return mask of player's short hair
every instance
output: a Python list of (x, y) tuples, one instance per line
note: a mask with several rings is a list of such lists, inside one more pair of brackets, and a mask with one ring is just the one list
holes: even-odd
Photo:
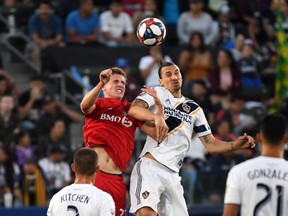
[(172, 63), (174, 62), (169, 62), (161, 61), (160, 64), (160, 66), (158, 70), (158, 75), (161, 80), (162, 76), (162, 69), (165, 67), (171, 66), (176, 64)]
[(124, 72), (121, 68), (117, 67), (113, 67), (111, 68), (112, 74), (116, 74), (121, 75), (125, 77), (126, 77)]
[(270, 144), (273, 145), (279, 145), (284, 138), (287, 132), (287, 121), (283, 115), (279, 113), (275, 113), (265, 116), (262, 120), (260, 126), (260, 131), (263, 135), (264, 139)]
[(74, 155), (74, 160), (75, 170), (77, 174), (89, 176), (93, 175), (96, 171), (98, 163), (98, 156), (96, 152), (92, 149), (86, 148), (80, 148)]

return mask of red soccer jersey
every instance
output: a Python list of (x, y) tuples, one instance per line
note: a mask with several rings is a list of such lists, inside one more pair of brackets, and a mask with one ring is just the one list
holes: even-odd
[(141, 127), (142, 123), (128, 116), (127, 115), (129, 109), (132, 104), (126, 100), (122, 101), (118, 99), (110, 98), (99, 98), (96, 102), (96, 109), (91, 113), (85, 116), (85, 124), (83, 128), (84, 132), (84, 138), (86, 147), (91, 147), (91, 145), (99, 144), (103, 145), (106, 151), (112, 159), (117, 166), (124, 172), (130, 160), (134, 146), (134, 134), (137, 127)]

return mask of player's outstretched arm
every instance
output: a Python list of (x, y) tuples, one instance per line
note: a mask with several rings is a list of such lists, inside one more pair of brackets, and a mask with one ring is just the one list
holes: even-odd
[(81, 102), (80, 107), (82, 112), (86, 115), (91, 113), (96, 107), (96, 104), (95, 106), (96, 101), (99, 96), (101, 90), (106, 84), (109, 80), (112, 73), (111, 69), (106, 69), (101, 72), (99, 76), (100, 80), (98, 84), (91, 90), (85, 95)]
[(249, 147), (254, 148), (255, 146), (255, 142), (254, 138), (250, 136), (245, 133), (243, 136), (237, 137), (239, 138), (235, 141), (228, 142), (219, 140), (215, 138), (212, 134), (204, 135), (206, 136), (199, 137), (201, 141), (209, 153), (214, 154), (219, 153), (223, 153), (240, 149), (244, 149)]

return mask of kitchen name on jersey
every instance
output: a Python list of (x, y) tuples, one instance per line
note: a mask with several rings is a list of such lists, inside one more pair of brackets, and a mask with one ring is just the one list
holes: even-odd
[(68, 193), (70, 194), (65, 194), (60, 197), (61, 204), (62, 202), (66, 202), (71, 201), (83, 203), (87, 204), (90, 200), (90, 197), (86, 195), (78, 194)]

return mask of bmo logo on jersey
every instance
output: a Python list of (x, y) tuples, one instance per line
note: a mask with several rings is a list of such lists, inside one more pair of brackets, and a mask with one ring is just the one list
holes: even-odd
[(120, 116), (111, 115), (103, 113), (102, 113), (100, 117), (100, 119), (105, 120), (111, 121), (114, 122), (118, 122), (122, 123), (125, 127), (131, 127), (132, 125), (132, 121), (130, 121), (125, 115), (122, 119)]

